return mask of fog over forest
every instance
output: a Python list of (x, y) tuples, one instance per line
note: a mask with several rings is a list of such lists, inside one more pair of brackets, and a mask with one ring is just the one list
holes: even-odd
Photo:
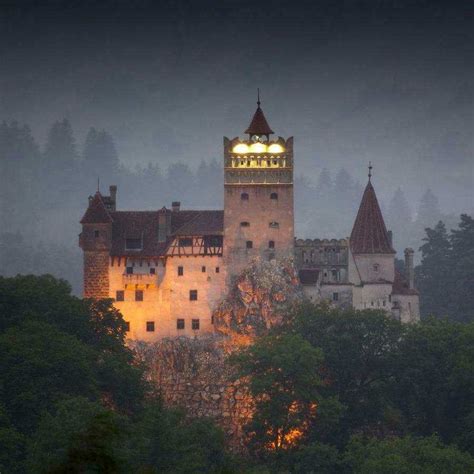
[(0, 130), (0, 254), (2, 274), (50, 272), (68, 279), (78, 294), (81, 288), (81, 254), (77, 245), (78, 223), (100, 176), (101, 190), (107, 192), (109, 184), (117, 184), (119, 209), (158, 209), (178, 199), (187, 209), (222, 208), (222, 137), (242, 135), (255, 109), (256, 87), (262, 89), (262, 106), (270, 124), (278, 135), (295, 137), (296, 236), (301, 237), (348, 237), (366, 181), (368, 161), (374, 163), (374, 184), (399, 255), (407, 245), (419, 249), (425, 228), (443, 220), (448, 229), (455, 227), (462, 212), (473, 214), (473, 108), (472, 27), (466, 7), (459, 2), (348, 1), (340, 8), (338, 2), (262, 2), (257, 9), (254, 2), (158, 2), (71, 2), (34, 4), (21, 2), (5, 2), (0, 17)]

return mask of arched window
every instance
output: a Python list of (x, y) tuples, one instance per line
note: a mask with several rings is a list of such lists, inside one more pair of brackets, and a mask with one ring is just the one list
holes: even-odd
[(274, 192), (270, 194), (270, 199), (274, 200), (278, 200), (278, 193)]
[(250, 223), (246, 221), (242, 221), (240, 224), (241, 227), (250, 227)]
[(273, 221), (269, 223), (269, 227), (271, 228), (275, 228), (278, 229), (279, 227), (279, 223), (274, 221)]
[(241, 200), (246, 201), (250, 200), (249, 199), (249, 197), (248, 193), (241, 193)]
[(268, 244), (268, 248), (273, 249), (275, 248), (275, 242), (271, 240), (270, 240)]

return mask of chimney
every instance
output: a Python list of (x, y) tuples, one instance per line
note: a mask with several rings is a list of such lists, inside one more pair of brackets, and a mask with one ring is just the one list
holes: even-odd
[(112, 208), (111, 210), (114, 211), (116, 210), (116, 202), (117, 190), (117, 186), (115, 185), (111, 185), (110, 187), (109, 185), (110, 197)]
[(405, 258), (405, 270), (406, 276), (408, 280), (408, 285), (409, 289), (414, 289), (414, 250), (411, 248), (406, 248), (404, 252)]
[(172, 210), (173, 212), (177, 212), (180, 211), (180, 203), (179, 201), (176, 201), (172, 202)]

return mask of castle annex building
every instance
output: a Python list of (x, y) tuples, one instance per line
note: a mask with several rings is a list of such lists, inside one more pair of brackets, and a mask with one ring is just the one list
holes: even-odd
[(110, 186), (110, 196), (105, 196), (98, 192), (89, 198), (89, 205), (81, 221), (82, 227), (79, 242), (84, 254), (84, 297), (112, 298), (127, 322), (130, 338), (151, 341), (164, 337), (183, 335), (191, 336), (213, 332), (212, 311), (224, 295), (230, 282), (253, 258), (258, 257), (268, 260), (293, 257), (306, 295), (313, 301), (330, 300), (334, 305), (364, 308), (383, 309), (402, 321), (409, 322), (419, 320), (418, 293), (414, 286), (413, 249), (405, 249), (406, 276), (397, 272), (394, 264), (395, 254), (370, 177), (349, 239), (295, 240), (294, 231), (293, 177), (293, 138), (275, 138), (258, 101), (257, 109), (246, 132), (247, 138), (224, 139), (224, 210), (181, 210), (179, 202), (173, 202), (170, 210), (165, 207), (155, 211), (121, 211), (116, 208), (117, 186)]

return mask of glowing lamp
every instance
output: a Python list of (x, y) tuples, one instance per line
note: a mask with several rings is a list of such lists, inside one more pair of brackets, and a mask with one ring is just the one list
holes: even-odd
[(265, 144), (257, 142), (250, 145), (250, 152), (259, 153), (263, 153), (267, 151), (267, 147)]
[(282, 146), (276, 143), (272, 143), (268, 148), (268, 152), (274, 154), (276, 154), (284, 152), (284, 150)]
[(249, 150), (249, 146), (243, 143), (239, 143), (233, 147), (233, 153), (242, 154), (244, 154), (248, 152)]

